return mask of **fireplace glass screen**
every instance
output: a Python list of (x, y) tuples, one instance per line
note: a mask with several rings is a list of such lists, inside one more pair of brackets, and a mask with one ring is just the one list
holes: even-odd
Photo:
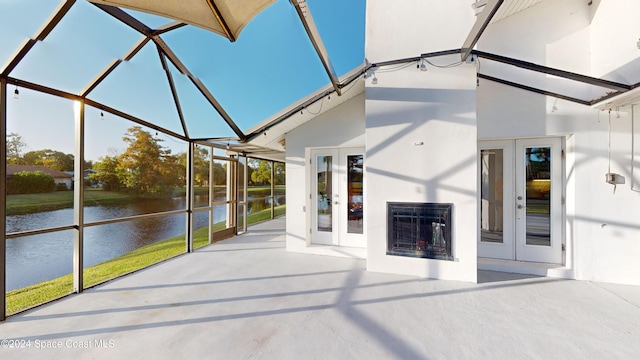
[(453, 260), (451, 239), (452, 219), (452, 204), (432, 203), (387, 203), (387, 213), (388, 221), (387, 254), (392, 255), (448, 260)]

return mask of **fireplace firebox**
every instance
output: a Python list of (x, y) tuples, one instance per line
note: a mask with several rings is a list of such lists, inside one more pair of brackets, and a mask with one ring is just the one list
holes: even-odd
[(388, 233), (387, 240), (388, 245), (387, 250), (388, 255), (404, 256), (445, 260), (453, 260), (451, 236), (452, 224), (452, 204), (440, 203), (411, 203), (387, 202)]

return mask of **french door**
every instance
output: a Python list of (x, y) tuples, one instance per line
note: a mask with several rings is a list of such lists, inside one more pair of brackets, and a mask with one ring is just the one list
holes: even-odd
[(364, 171), (364, 148), (334, 148), (332, 149), (315, 149), (311, 151), (311, 242), (316, 244), (358, 247), (365, 247), (363, 210), (364, 202), (364, 190), (363, 185)]
[(563, 210), (562, 205), (562, 144), (559, 138), (530, 139), (479, 142), (480, 165), (480, 236), (477, 256), (513, 260), (552, 263), (562, 263)]

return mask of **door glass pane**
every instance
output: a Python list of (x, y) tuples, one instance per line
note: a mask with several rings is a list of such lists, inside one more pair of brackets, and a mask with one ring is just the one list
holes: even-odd
[(363, 155), (349, 155), (347, 158), (347, 173), (348, 209), (347, 229), (348, 233), (363, 234), (363, 162), (364, 158)]
[(504, 241), (503, 222), (503, 149), (489, 149), (481, 151), (481, 241), (486, 242), (502, 243)]
[(526, 202), (525, 206), (526, 212), (526, 245), (535, 245), (550, 246), (550, 215), (551, 181), (551, 147), (527, 147), (525, 150), (525, 156)]
[(317, 230), (319, 231), (332, 232), (332, 208), (331, 204), (332, 186), (332, 156), (317, 156), (316, 162), (317, 166)]

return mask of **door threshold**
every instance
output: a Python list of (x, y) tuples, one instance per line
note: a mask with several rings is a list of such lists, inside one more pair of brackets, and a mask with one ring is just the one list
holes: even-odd
[(367, 248), (348, 247), (328, 245), (311, 244), (306, 247), (305, 253), (317, 255), (322, 255), (338, 257), (343, 257), (359, 259), (367, 259)]
[(568, 279), (575, 279), (574, 270), (561, 264), (556, 264), (531, 262), (497, 259), (479, 257), (477, 263), (478, 270), (486, 270), (510, 273), (522, 274), (549, 277)]

